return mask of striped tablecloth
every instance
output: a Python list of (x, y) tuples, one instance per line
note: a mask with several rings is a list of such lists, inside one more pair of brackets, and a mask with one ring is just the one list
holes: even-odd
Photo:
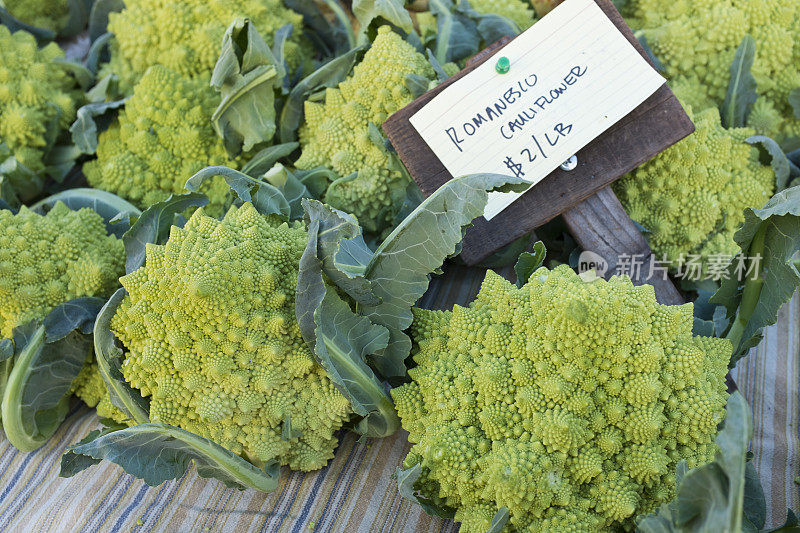
[[(181, 479), (152, 488), (127, 475), (114, 465), (103, 463), (66, 480), (57, 477), (62, 450), (100, 424), (91, 410), (76, 406), (59, 431), (43, 449), (27, 454), (16, 451), (4, 438), (0, 443), (0, 531), (167, 531), (171, 532), (192, 531), (287, 531), (384, 532), (397, 531), (448, 532), (458, 530), (454, 523), (428, 517), (420, 508), (401, 499), (391, 476), (409, 448), (404, 431), (391, 438), (358, 443), (354, 435), (344, 435), (335, 457), (325, 469), (312, 474), (283, 472), (279, 489), (272, 494), (226, 489), (222, 483), (197, 477), (192, 470)], [(782, 521), (787, 507), (800, 511), (798, 486), (793, 483), (800, 467), (800, 441), (798, 437), (798, 408), (800, 299), (797, 295), (781, 313), (779, 325), (768, 329), (764, 343), (734, 371), (734, 378), (754, 409), (755, 433), (752, 446), (770, 507), (769, 524)], [(483, 275), (481, 270), (451, 266), (443, 278), (435, 280), (421, 305), (431, 308), (449, 308), (455, 303), (466, 304), (477, 291)]]

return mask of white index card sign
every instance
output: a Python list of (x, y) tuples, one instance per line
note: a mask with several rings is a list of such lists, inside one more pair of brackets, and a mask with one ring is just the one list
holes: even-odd
[[(593, 0), (567, 0), (469, 74), (450, 85), (410, 118), (410, 122), (451, 175), (456, 177), (476, 173), (491, 173), (518, 176), (535, 185), (573, 155), (632, 111), (664, 84), (665, 80), (646, 61)], [(491, 219), (520, 197), (522, 193), (491, 193), (483, 217)], [(502, 57), (509, 59), (510, 68), (506, 74), (498, 73), (497, 60)]]

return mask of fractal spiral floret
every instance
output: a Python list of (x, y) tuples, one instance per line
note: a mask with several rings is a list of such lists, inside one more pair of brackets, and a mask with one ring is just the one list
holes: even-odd
[(302, 338), (294, 310), (299, 261), (309, 235), (301, 223), (288, 224), (259, 214), (248, 202), (240, 208), (232, 207), (221, 222), (205, 215), (202, 209), (196, 211), (182, 230), (174, 226), (165, 246), (148, 245), (145, 266), (120, 279), (128, 293), (111, 321), (112, 330), (129, 351), (121, 369), (126, 380), (150, 400), (150, 421), (167, 423), (204, 436), (256, 463), (274, 460), (298, 470), (314, 470), (323, 466), (333, 455), (337, 440), (334, 434), (352, 414), (349, 402), (334, 386)]
[[(664, 258), (675, 270), (680, 270), (691, 256), (700, 257), (700, 263), (706, 267), (717, 258), (726, 258), (725, 265), (740, 250), (732, 237), (744, 220), (744, 208), (763, 206), (775, 190), (775, 174), (770, 167), (759, 162), (759, 150), (744, 140), (756, 133), (749, 128), (725, 129), (720, 124), (719, 112), (713, 107), (703, 112), (693, 116), (696, 132), (643, 165), (616, 183), (614, 188), (629, 215), (649, 231), (648, 238), (651, 247), (659, 259)], [(703, 274), (708, 275), (707, 267)]]
[[(52, 43), (40, 49), (33, 35), (23, 31), (12, 33), (4, 26), (0, 24), (0, 145), (5, 145), (20, 164), (37, 173), (43, 171), (46, 166), (44, 160), (60, 131), (68, 129), (76, 115), (76, 102), (82, 98), (74, 81), (56, 61), (65, 55), (56, 44)], [(35, 195), (39, 190), (29, 190), (32, 184), (14, 183), (18, 194), (26, 200)]]
[(162, 65), (182, 75), (192, 77), (211, 73), (219, 56), (221, 44), (225, 30), (232, 21), (240, 17), (249, 19), (271, 47), (275, 31), (290, 23), (294, 29), (286, 47), (286, 56), (290, 67), (296, 67), (303, 63), (301, 41), (302, 16), (285, 7), (282, 0), (126, 0), (123, 12), (110, 14), (108, 29), (115, 37), (112, 47), (112, 60), (104, 69), (104, 73), (114, 73), (119, 77), (122, 90), (127, 93), (141, 76), (153, 65)]
[(327, 166), (345, 178), (357, 172), (358, 176), (350, 181), (343, 179), (333, 184), (326, 193), (326, 202), (356, 216), (363, 227), (371, 232), (381, 232), (393, 219), (394, 191), (405, 189), (405, 179), (399, 168), (393, 168), (385, 151), (370, 138), (369, 123), (379, 126), (392, 114), (411, 102), (414, 98), (405, 84), (407, 76), (414, 74), (433, 79), (433, 69), (425, 58), (386, 25), (378, 30), (378, 35), (361, 63), (354, 68), (354, 73), (337, 87), (326, 90), (324, 103), (306, 101), (305, 106), (306, 122), (299, 131), (302, 154), (296, 163), (297, 168), (310, 169), (319, 166)]
[(392, 391), (402, 423), (414, 445), (403, 463), (407, 469), (419, 463), (423, 471), (414, 488), (434, 504), (453, 509), (465, 533), (486, 531), (495, 513), (505, 506), (510, 512), (508, 531), (602, 531), (631, 526), (634, 516), (651, 511), (674, 495), (676, 463), (685, 459), (691, 468), (714, 460), (716, 429), (724, 417), (727, 395), (724, 381), (732, 346), (725, 340), (692, 336), (692, 305), (666, 307), (657, 303), (651, 286), (634, 287), (627, 277), (587, 282), (564, 265), (551, 271), (541, 267), (520, 290), (489, 270), (476, 300), (467, 308), (456, 306), (452, 312), (416, 310), (412, 334), (416, 347), (411, 382)]
[[(135, 88), (133, 96), (128, 100), (117, 122), (99, 136), (97, 159), (86, 164), (84, 170), (90, 185), (117, 194), (142, 208), (146, 208), (175, 194), (183, 193), (186, 180), (203, 168), (214, 165), (235, 164), (229, 160), (222, 141), (216, 136), (210, 119), (219, 101), (219, 97), (209, 85), (209, 77), (186, 78), (164, 67), (156, 66), (150, 69)], [(208, 212), (221, 217), (227, 206), (229, 189), (222, 178), (216, 178), (202, 188), (209, 198)]]

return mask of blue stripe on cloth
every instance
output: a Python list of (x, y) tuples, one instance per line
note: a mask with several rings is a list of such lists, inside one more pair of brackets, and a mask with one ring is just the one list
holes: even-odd
[(316, 497), (321, 485), (323, 484), (329, 470), (331, 461), (321, 470), (315, 473), (315, 479), (309, 497), (304, 504), (298, 517), (295, 521), (294, 529), (291, 531), (294, 533), (299, 533), (303, 528), (303, 524), (310, 510), (315, 505)]
[(147, 492), (149, 487), (145, 484), (142, 485), (134, 498), (128, 506), (124, 509), (115, 523), (113, 527), (112, 531), (120, 531), (125, 521), (135, 507), (137, 507)]
[(106, 491), (102, 499), (96, 506), (92, 514), (86, 522), (82, 529), (82, 533), (93, 533), (99, 530), (99, 525), (105, 522), (117, 503), (121, 500), (121, 498), (127, 491), (134, 481), (134, 477), (127, 474), (121, 473), (110, 490)]
[(343, 476), (346, 480), (345, 483), (344, 492), (347, 494), (352, 486), (353, 480), (367, 454), (367, 446), (356, 442), (350, 455), (357, 452), (356, 460), (353, 466), (350, 463), (350, 456), (346, 462), (345, 466), (336, 480), (333, 488), (331, 492), (331, 497), (323, 510), (321, 515), (320, 522), (326, 521), (335, 521), (338, 517), (341, 507), (336, 505), (335, 511), (330, 517), (326, 517), (325, 515), (331, 502), (337, 497), (337, 489)]
[(296, 486), (286, 507), (286, 511), (278, 514), (277, 516), (280, 520), (277, 526), (278, 530), (282, 526), (285, 520), (289, 516), (291, 508), (293, 507), (306, 476), (306, 472), (301, 472), (299, 476), (295, 476), (299, 478), (299, 480), (296, 484)]
[(204, 531), (211, 531), (213, 528), (220, 514), (232, 496), (236, 489), (225, 489), (220, 496), (214, 505), (214, 508), (205, 514), (203, 522), (204, 526)]
[[(281, 502), (288, 488), (291, 481), (291, 477), (284, 482), (280, 494), (278, 494), (276, 498), (277, 502)], [(266, 531), (267, 524), (272, 518), (275, 514), (269, 514), (265, 516), (264, 522), (262, 525), (260, 530), (262, 533)]]
[[(153, 516), (158, 520), (164, 512), (165, 507), (173, 501), (173, 497), (186, 480), (189, 475), (189, 469), (179, 478), (179, 479), (162, 486), (151, 502), (145, 510), (142, 516), (143, 523), (146, 524), (150, 519), (149, 513), (152, 508), (158, 504), (160, 504), (157, 511)], [(161, 498), (161, 496), (165, 491), (169, 491), (171, 493), (165, 498)]]
[(337, 475), (326, 502), (320, 515), (314, 530), (315, 532), (321, 529), (325, 521), (327, 512), (335, 496), (335, 490), (338, 486), (343, 475), (345, 473), (356, 450), (357, 444), (354, 444), (348, 453), (348, 455), (344, 462), (344, 465)]

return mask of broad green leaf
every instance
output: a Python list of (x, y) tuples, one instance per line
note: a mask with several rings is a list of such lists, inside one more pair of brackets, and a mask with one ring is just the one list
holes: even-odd
[(262, 180), (258, 180), (228, 167), (220, 166), (211, 166), (198, 172), (187, 181), (185, 188), (190, 191), (199, 191), (204, 181), (219, 176), (223, 177), (240, 202), (251, 202), (260, 214), (275, 214), (287, 219), (290, 217), (291, 211), (288, 201), (281, 191), (273, 185)]
[(487, 533), (501, 533), (504, 529), (509, 519), (509, 509), (506, 507), (501, 507), (497, 512), (492, 519)]
[(21, 204), (8, 177), (0, 174), (0, 209), (4, 209), (17, 210)]
[(208, 197), (196, 192), (190, 192), (179, 195), (171, 195), (165, 200), (155, 204), (143, 211), (136, 221), (123, 236), (126, 254), (126, 273), (130, 273), (136, 270), (146, 262), (146, 244), (161, 244), (167, 239), (171, 227), (176, 217), (187, 209), (194, 206), (202, 207), (208, 203)]
[(58, 32), (59, 37), (68, 38), (79, 34), (86, 28), (89, 18), (93, 0), (67, 0), (69, 17), (63, 28)]
[[(99, 463), (101, 459), (96, 459), (90, 456), (74, 453), (70, 448), (62, 455), (60, 469), (60, 477), (71, 477), (77, 473), (89, 467)], [(124, 428), (125, 426), (115, 424), (115, 425), (92, 431), (76, 445), (86, 444), (96, 439), (101, 436)]]
[(733, 342), (734, 349), (731, 361), (731, 367), (752, 348), (761, 341), (763, 328), (776, 323), (778, 311), (792, 296), (800, 283), (800, 275), (792, 259), (800, 248), (800, 187), (792, 187), (777, 194), (761, 209), (746, 208), (744, 212), (744, 223), (734, 236), (744, 256), (744, 261), (734, 260), (729, 266), (728, 275), (711, 301), (724, 305), (727, 310), (727, 318), (732, 321), (725, 336)]
[[(502, 268), (516, 264), (521, 254), (525, 252), (530, 247), (531, 241), (531, 235), (527, 234), (517, 239), (508, 245), (494, 253), (476, 265), (482, 268)], [(459, 262), (463, 262), (457, 257), (454, 261)]]
[(793, 108), (794, 118), (800, 119), (800, 87), (799, 87), (792, 90), (789, 94), (788, 99), (791, 106)]
[(103, 190), (87, 188), (77, 188), (60, 192), (43, 199), (29, 208), (33, 211), (43, 215), (53, 208), (57, 202), (63, 202), (70, 210), (78, 210), (84, 208), (89, 208), (101, 216), (105, 220), (107, 232), (121, 238), (130, 229), (129, 218), (141, 216), (141, 211), (136, 207), (118, 196)]
[(95, 318), (104, 301), (99, 298), (80, 298), (58, 306), (48, 314), (43, 323), (34, 321), (14, 329), (14, 363), (4, 388), (2, 400), (2, 417), (4, 430), (11, 444), (22, 451), (31, 451), (43, 446), (58, 428), (65, 417), (68, 409), (71, 385), (92, 352), (92, 341), (90, 335)]
[(242, 173), (246, 174), (252, 177), (257, 177), (272, 169), (278, 161), (292, 154), (300, 145), (296, 142), (287, 143), (270, 146), (259, 151), (242, 167)]
[(743, 506), (745, 525), (745, 529), (759, 531), (764, 528), (766, 520), (766, 501), (763, 488), (758, 473), (753, 465), (752, 461), (747, 461), (745, 469), (745, 484)]
[(355, 39), (350, 21), (340, 4), (335, 0), (323, 0), (335, 15), (335, 23), (326, 18), (314, 0), (284, 0), (285, 5), (299, 14), (303, 15), (304, 33), (324, 57), (338, 56), (355, 47)]
[(394, 434), (401, 425), (389, 393), (367, 363), (367, 356), (386, 347), (390, 335), (386, 328), (372, 323), (365, 317), (356, 315), (334, 290), (328, 289), (321, 303), (314, 313), (316, 343), (314, 351), (317, 359), (339, 391), (349, 400), (354, 411), (363, 418), (355, 425), (355, 431), (367, 437), (384, 437)]
[(411, 94), (414, 99), (418, 98), (428, 91), (430, 84), (430, 80), (423, 76), (416, 74), (410, 74), (406, 76), (404, 84)]
[(366, 33), (372, 21), (381, 18), (400, 28), (407, 33), (413, 32), (413, 23), (409, 14), (404, 5), (404, 0), (353, 0), (352, 5), (352, 11), (360, 25), (362, 34)]
[(87, 104), (78, 109), (76, 121), (71, 125), (70, 130), (72, 136), (72, 140), (82, 153), (87, 154), (93, 154), (97, 151), (99, 133), (105, 130), (109, 126), (116, 116), (116, 111), (125, 105), (126, 100), (109, 101), (98, 102)]
[(360, 306), (356, 310), (373, 322), (387, 327), (390, 332), (390, 342), (386, 349), (373, 358), (374, 366), (384, 378), (394, 378), (405, 374), (404, 361), (409, 354), (411, 343), (403, 331), (409, 327), (413, 319), (411, 308), (427, 289), (429, 282), (429, 275), (441, 266), (445, 259), (454, 253), (462, 239), (464, 229), (475, 218), (482, 215), (488, 199), (488, 190), (527, 190), (528, 183), (518, 178), (489, 174), (476, 174), (453, 179), (441, 187), (414, 210), (379, 246), (366, 269), (364, 277), (371, 282), (376, 296), (381, 299), (381, 304)]
[(11, 33), (22, 30), (32, 34), (40, 45), (43, 45), (56, 38), (56, 34), (51, 30), (36, 27), (25, 23), (19, 20), (12, 15), (4, 7), (0, 6), (0, 24), (5, 25)]
[(730, 80), (726, 96), (721, 109), (721, 117), (723, 126), (727, 128), (744, 127), (751, 108), (758, 96), (756, 90), (757, 86), (756, 81), (751, 72), (756, 53), (756, 42), (752, 36), (746, 35), (737, 50), (732, 64), (730, 68)]
[(324, 88), (336, 86), (349, 75), (359, 56), (366, 50), (367, 46), (360, 46), (349, 51), (321, 66), (317, 70), (301, 81), (293, 88), (287, 99), (281, 112), (279, 124), (279, 137), (281, 143), (289, 143), (297, 140), (297, 133), (304, 116), (304, 104), (311, 94)]
[(776, 191), (782, 191), (787, 187), (790, 176), (790, 169), (791, 163), (786, 155), (780, 147), (777, 142), (770, 138), (762, 135), (756, 135), (746, 139), (747, 143), (760, 146), (767, 154), (771, 161), (771, 165), (776, 177)]
[(20, 200), (26, 203), (37, 197), (41, 192), (45, 184), (45, 177), (40, 173), (36, 173), (19, 162), (5, 143), (0, 141), (0, 176), (5, 177), (13, 190), (15, 195)]
[(435, 15), (437, 23), (437, 31), (434, 55), (439, 64), (463, 60), (477, 53), (482, 40), (476, 22), (465, 15), (456, 11), (456, 6), (452, 0), (429, 0), (429, 10)]
[(295, 220), (302, 218), (304, 213), (302, 203), (302, 199), (314, 199), (315, 195), (290, 171), (281, 164), (279, 162), (269, 171), (260, 178), (278, 189), (287, 201), (290, 209), (289, 220)]
[(212, 117), (212, 122), (217, 133), (223, 140), (230, 155), (237, 156), (243, 151), (247, 152), (256, 145), (271, 140), (276, 130), (275, 90), (281, 87), (286, 74), (283, 64), (278, 61), (253, 25), (247, 19), (237, 18), (227, 29), (223, 39), (222, 50), (212, 75), (211, 86), (221, 94), (222, 100)]
[(111, 13), (121, 12), (125, 7), (124, 0), (95, 0), (91, 10), (88, 23), (90, 40), (93, 42), (103, 35), (107, 33), (108, 20)]
[[(110, 33), (104, 33), (93, 40), (88, 52), (85, 62), (87, 68), (96, 75), (99, 71), (101, 65), (107, 63), (110, 59), (110, 49), (114, 36)], [(86, 100), (91, 103), (118, 100), (122, 97), (118, 90), (118, 76), (112, 73), (104, 76), (91, 90), (87, 91)]]
[(546, 248), (542, 241), (538, 241), (534, 244), (532, 253), (526, 252), (522, 253), (514, 267), (517, 277), (516, 286), (521, 287), (527, 283), (530, 277), (537, 269), (541, 267), (545, 259), (546, 253)]
[(121, 367), (124, 360), (123, 350), (117, 345), (117, 340), (110, 328), (111, 320), (126, 294), (125, 290), (120, 288), (111, 297), (98, 314), (94, 329), (94, 339), (95, 357), (99, 370), (110, 395), (111, 403), (129, 417), (130, 420), (138, 424), (143, 424), (149, 422), (149, 401), (141, 396), (138, 390), (132, 388), (125, 380), (122, 374)]
[(477, 30), (479, 35), (484, 43), (491, 44), (496, 42), (505, 37), (515, 37), (520, 33), (520, 29), (515, 22), (504, 16), (494, 13), (480, 14), (472, 8), (467, 0), (460, 0), (456, 9), (457, 12), (462, 14), (471, 19), (477, 24)]
[[(264, 492), (271, 492), (278, 487), (279, 465), (271, 462), (262, 470), (228, 450), (210, 440), (177, 427), (161, 423), (147, 423), (98, 435), (92, 440), (68, 447), (67, 452), (76, 455), (83, 455), (100, 460), (108, 460), (120, 466), (124, 471), (151, 486), (157, 486), (166, 481), (180, 478), (187, 470), (191, 462), (195, 464), (199, 477), (219, 479), (228, 487), (242, 489), (248, 488)], [(67, 470), (62, 470), (61, 477), (68, 477), (91, 465), (89, 461), (79, 463), (73, 456)]]
[(398, 467), (395, 475), (398, 487), (398, 491), (402, 497), (411, 502), (421, 506), (428, 515), (440, 517), (446, 519), (451, 519), (455, 516), (455, 511), (451, 509), (437, 506), (422, 496), (414, 486), (422, 473), (422, 466), (418, 463), (406, 469)]

